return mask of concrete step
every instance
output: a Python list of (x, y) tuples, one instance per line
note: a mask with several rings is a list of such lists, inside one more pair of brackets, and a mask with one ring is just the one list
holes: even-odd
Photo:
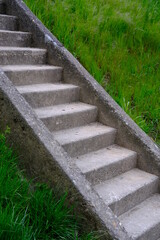
[(30, 105), (34, 108), (45, 107), (60, 104), (72, 102), (80, 100), (79, 99), (79, 87), (69, 84), (63, 84), (57, 83), (53, 84), (51, 83), (47, 83), (45, 84), (38, 84), (22, 86), (17, 86), (17, 90), (22, 94)]
[(44, 64), (46, 61), (46, 49), (32, 48), (26, 48), (8, 47), (0, 47), (0, 65), (14, 65), (23, 64), (21, 65), (28, 64), (26, 65), (35, 64)]
[(96, 121), (97, 115), (97, 108), (94, 106), (88, 104), (80, 103), (82, 102), (78, 102), (76, 103), (72, 103), (47, 107), (43, 108), (35, 109), (35, 111), (38, 116), (45, 124), (49, 129), (50, 131), (54, 131), (81, 126)]
[(114, 143), (116, 134), (116, 129), (103, 125), (97, 122), (84, 126), (75, 128), (71, 128), (71, 129), (54, 132), (53, 133), (54, 136), (57, 141), (61, 144), (71, 157), (75, 157), (86, 153), (106, 147)]
[(0, 30), (0, 46), (6, 46), (23, 47), (29, 47), (31, 44), (31, 35), (32, 37), (31, 33), (25, 32), (10, 31), (4, 30)]
[(133, 169), (114, 178), (101, 183), (95, 186), (95, 189), (97, 192), (107, 205), (109, 205), (113, 212), (118, 216), (122, 214), (138, 204), (143, 201), (154, 193), (158, 192), (158, 188), (159, 180), (157, 176), (147, 173), (138, 169)]
[(128, 171), (136, 167), (137, 163), (137, 153), (117, 145), (113, 145), (106, 148), (95, 151), (85, 155), (79, 156), (75, 159), (76, 163), (76, 164), (91, 183), (95, 185), (101, 182), (112, 178), (118, 175)]
[(6, 12), (6, 8), (5, 3), (1, 2), (0, 3), (0, 14), (5, 14)]
[(18, 18), (16, 16), (12, 16), (8, 15), (0, 14), (0, 30), (5, 30), (16, 31), (18, 28), (18, 20), (17, 22)]
[(52, 83), (61, 81), (62, 77), (62, 68), (60, 67), (45, 65), (1, 65), (0, 67), (14, 84), (18, 86), (23, 85), (37, 84), (46, 83)]
[(119, 218), (126, 230), (132, 237), (135, 240), (157, 240), (160, 236), (160, 194), (155, 194), (137, 206), (133, 208), (129, 211), (120, 216)]

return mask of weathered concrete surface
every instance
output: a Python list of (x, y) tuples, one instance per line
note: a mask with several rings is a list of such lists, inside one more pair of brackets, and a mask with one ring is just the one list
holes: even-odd
[(79, 94), (80, 88), (76, 86), (69, 84), (64, 84), (58, 83), (54, 84), (50, 83), (45, 83), (47, 84), (39, 84), (22, 86), (18, 86), (17, 89), (25, 98), (30, 105), (34, 108), (51, 106), (57, 104), (70, 103), (68, 102), (78, 101), (79, 99)]
[(31, 35), (30, 33), (20, 32), (16, 31), (0, 30), (0, 46), (9, 46), (18, 47), (16, 46), (21, 47), (29, 47), (31, 44)]
[[(157, 194), (143, 202), (139, 205), (132, 209), (128, 212), (122, 215), (120, 218), (122, 222), (128, 231), (128, 232), (134, 236), (133, 239), (136, 240), (142, 240), (146, 239), (157, 240), (160, 234), (160, 195), (158, 194)], [(153, 229), (149, 232), (148, 233), (148, 229)], [(129, 223), (133, 222), (132, 223), (132, 224)]]
[(114, 236), (114, 239), (128, 240), (130, 239), (123, 228), (121, 227), (119, 222), (110, 209), (100, 200), (98, 196), (93, 190), (90, 184), (80, 172), (80, 171), (72, 161), (72, 160), (54, 138), (45, 126), (36, 116), (32, 109), (11, 83), (11, 82), (1, 70), (0, 72), (0, 126), (1, 130), (5, 130), (6, 126), (10, 126), (11, 130), (10, 139), (20, 156), (20, 165), (24, 167), (29, 175), (35, 177), (38, 181), (49, 182), (52, 187), (55, 185), (61, 185), (62, 191), (68, 191), (71, 202), (77, 202), (77, 206), (76, 211), (82, 213), (84, 218), (89, 220), (83, 225), (92, 230), (101, 229), (103, 234), (102, 239), (111, 239), (106, 231), (106, 225), (111, 236)]
[(96, 121), (97, 117), (97, 107), (93, 106), (79, 102), (73, 103), (65, 104), (47, 107), (46, 107), (35, 109), (35, 111), (39, 118), (43, 121), (50, 131), (57, 131), (63, 129), (71, 128), (80, 126)]
[(70, 129), (53, 132), (53, 134), (55, 138), (63, 147), (71, 157), (75, 157), (92, 151), (97, 150), (103, 147), (108, 146), (114, 143), (115, 138), (116, 134), (116, 129), (114, 129), (110, 127), (105, 126), (97, 122), (98, 123), (93, 123), (83, 126)]
[(45, 83), (46, 80), (48, 84), (49, 83), (57, 82), (61, 81), (62, 77), (62, 68), (60, 67), (51, 66), (47, 65), (6, 65), (1, 65), (0, 67), (5, 73), (8, 77), (16, 86), (20, 86), (25, 85)]
[(80, 156), (76, 157), (75, 160), (77, 165), (87, 178), (94, 185), (106, 180), (110, 179), (114, 177), (130, 170), (136, 167), (137, 165), (137, 154), (134, 152), (116, 145), (111, 145), (109, 147)]
[(17, 30), (18, 27), (17, 18), (16, 16), (9, 16), (1, 14), (0, 15), (0, 29), (3, 30), (7, 30), (12, 31)]
[[(104, 124), (113, 127), (111, 129), (118, 128), (118, 134), (116, 139), (117, 143), (128, 148), (138, 152), (138, 162), (137, 166), (143, 167), (145, 171), (153, 172), (159, 176), (159, 150), (149, 138), (143, 133), (105, 92), (62, 45), (58, 42), (30, 12), (21, 1), (11, 0), (7, 0), (7, 10), (10, 14), (17, 15), (20, 19), (20, 26), (21, 30), (32, 32), (33, 38), (32, 46), (48, 49), (48, 55), (47, 59), (48, 63), (58, 65), (64, 67), (64, 82), (79, 86), (82, 90), (80, 93), (80, 101), (82, 101), (98, 107), (99, 111), (98, 120)], [(64, 130), (60, 132), (53, 132), (53, 135), (49, 134), (51, 138), (56, 138), (71, 156), (75, 156), (78, 154), (85, 154), (89, 151), (97, 150), (102, 147), (106, 147), (107, 140), (109, 145), (114, 143), (115, 136), (113, 133), (107, 137), (108, 133), (104, 131), (108, 128), (98, 123), (98, 129), (96, 125), (92, 128), (86, 125), (88, 133), (88, 129), (93, 132), (96, 128), (97, 134), (85, 134), (85, 130), (80, 127), (72, 130)], [(102, 203), (88, 182), (83, 178), (85, 182), (81, 181), (83, 176), (80, 173), (77, 169), (72, 159), (71, 160), (67, 154), (66, 157), (66, 162), (70, 161), (70, 168), (76, 172), (77, 182), (75, 183), (70, 171), (65, 177), (69, 177), (65, 180), (75, 184), (72, 188), (77, 190), (83, 197), (84, 203), (86, 200), (86, 205), (89, 209), (93, 208), (92, 216), (93, 220), (92, 225), (100, 216), (99, 226), (96, 227), (106, 227), (114, 238), (123, 239), (129, 239), (125, 232), (118, 221), (116, 223), (111, 220), (116, 219), (111, 211), (107, 207), (104, 209), (97, 209)], [(130, 207), (132, 207), (136, 201), (137, 205), (137, 199), (143, 200), (142, 196), (148, 197), (147, 193), (151, 194), (158, 190), (158, 178), (154, 176), (155, 180), (147, 182), (146, 178), (144, 176), (144, 182), (140, 182), (138, 186), (135, 181), (134, 187), (136, 185), (135, 190), (131, 191), (130, 198), (124, 194), (118, 201), (119, 209), (123, 209), (127, 210), (127, 205), (125, 205), (125, 199), (132, 199)], [(19, 87), (20, 92), (26, 95), (32, 93), (36, 93), (31, 86), (25, 87)], [(55, 153), (59, 154), (60, 153), (54, 152), (52, 160), (57, 161), (53, 163), (62, 166), (58, 160), (64, 155), (54, 155)], [(52, 184), (56, 179), (52, 180), (49, 173), (51, 169), (46, 169), (45, 175), (45, 179), (51, 180)], [(39, 99), (43, 100), (41, 93), (36, 101), (38, 105)], [(95, 197), (94, 200), (97, 200), (97, 206), (92, 200), (91, 195)], [(88, 183), (92, 192), (88, 193), (88, 186), (84, 184)], [(37, 94), (44, 92), (44, 90), (38, 89)], [(134, 182), (134, 178), (136, 174), (133, 175), (130, 185)], [(48, 159), (44, 158), (44, 166), (48, 161)], [(69, 135), (71, 137), (70, 141), (66, 141)], [(124, 211), (118, 211), (117, 214), (120, 214)], [(101, 145), (105, 141), (106, 141), (105, 146)], [(35, 168), (36, 168), (35, 172), (38, 172), (36, 164)], [(107, 225), (109, 219), (111, 225)], [(45, 145), (41, 138), (41, 140), (44, 147)], [(24, 159), (26, 166), (27, 167), (26, 159)], [(16, 139), (15, 143), (21, 139)], [(147, 160), (151, 162), (149, 166)], [(85, 196), (85, 192), (90, 195)], [(48, 137), (44, 131), (45, 137)], [(85, 186), (87, 189), (82, 190)], [(32, 98), (28, 97), (28, 101)], [(67, 185), (63, 187), (67, 189)], [(141, 193), (139, 196), (139, 188)], [(38, 147), (36, 152), (39, 152)], [(107, 208), (110, 212), (106, 211)], [(5, 92), (3, 88), (2, 92)], [(56, 147), (56, 141), (54, 143)], [(149, 174), (143, 172), (143, 174)], [(116, 209), (116, 203), (114, 209)], [(46, 101), (44, 105), (46, 106)], [(39, 135), (37, 137), (39, 140)], [(94, 146), (92, 147), (92, 142)], [(124, 179), (124, 174), (122, 174)]]
[(118, 216), (122, 214), (138, 204), (149, 197), (153, 194), (158, 192), (158, 190), (159, 178), (156, 176), (145, 172), (135, 168), (118, 176), (107, 181), (101, 183), (95, 186), (95, 189), (104, 200), (107, 205), (110, 206), (114, 213)]
[(48, 49), (48, 63), (58, 66), (64, 67), (64, 81), (82, 87), (81, 96), (81, 100), (86, 103), (97, 106), (99, 110), (99, 120), (103, 123), (117, 129), (118, 130), (117, 135), (116, 142), (120, 145), (134, 151), (138, 153), (138, 167), (146, 171), (160, 176), (160, 149), (130, 118), (115, 102), (83, 67), (43, 25), (31, 12), (21, 0), (6, 0), (8, 13), (18, 16), (20, 20), (20, 29), (27, 31), (32, 32), (33, 40), (35, 46), (44, 47)]
[(44, 64), (46, 61), (46, 49), (30, 48), (26, 48), (20, 47), (22, 48), (14, 47), (4, 47), (0, 46), (0, 65), (15, 65), (20, 64), (24, 65), (25, 64)]

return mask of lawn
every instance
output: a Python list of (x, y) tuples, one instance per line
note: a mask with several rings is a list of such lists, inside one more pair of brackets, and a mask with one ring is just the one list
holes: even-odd
[(115, 100), (130, 116), (153, 140), (160, 144), (160, 0), (60, 0), (25, 0), (26, 3), (35, 14), (44, 24), (85, 67)]
[(82, 225), (81, 220), (78, 216), (74, 216), (73, 211), (73, 207), (68, 208), (66, 194), (59, 196), (55, 195), (56, 191), (49, 189), (45, 184), (33, 184), (30, 180), (30, 182), (25, 178), (23, 172), (18, 169), (17, 164), (17, 158), (13, 152), (12, 149), (7, 146), (6, 139), (7, 132), (4, 134), (0, 134), (0, 239), (7, 240), (78, 240), (88, 240), (99, 239), (95, 237), (94, 238), (92, 233), (88, 234), (82, 232), (80, 229)]

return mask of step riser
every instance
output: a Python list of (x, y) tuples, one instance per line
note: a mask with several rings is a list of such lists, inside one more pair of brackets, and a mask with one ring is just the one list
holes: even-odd
[(0, 30), (5, 30), (16, 31), (18, 28), (17, 18), (8, 17), (2, 16), (0, 16)]
[(0, 3), (0, 14), (5, 14), (6, 12), (5, 4), (4, 3)]
[(134, 237), (131, 239), (138, 240), (159, 240), (160, 234), (160, 194), (155, 194), (141, 203), (141, 204), (136, 206), (129, 211), (120, 216), (119, 219), (128, 233), (130, 235)]
[(10, 33), (0, 32), (0, 46), (5, 46), (22, 47), (27, 47), (31, 46), (31, 34), (24, 34), (14, 33)]
[(109, 206), (116, 215), (118, 216), (128, 211), (132, 208), (139, 204), (143, 201), (148, 198), (153, 194), (158, 192), (159, 185), (159, 181), (158, 179), (142, 187), (136, 191), (132, 193), (121, 199), (120, 199), (113, 203), (109, 205)]
[(98, 135), (94, 137), (87, 139), (71, 143), (63, 145), (64, 148), (68, 153), (71, 157), (75, 157), (81, 155), (106, 147), (113, 144), (115, 140), (116, 132), (117, 131), (111, 131), (113, 132), (102, 134), (103, 135)]
[(74, 127), (83, 126), (83, 125), (88, 124), (92, 122), (96, 121), (97, 115), (97, 111), (96, 109), (92, 109), (85, 112), (81, 112), (73, 114), (68, 114), (60, 116), (47, 118), (45, 119), (41, 119), (51, 132), (52, 131), (56, 131), (60, 130)]
[(99, 183), (117, 176), (132, 169), (136, 167), (137, 163), (137, 154), (134, 155), (117, 162), (110, 165), (108, 165), (90, 172), (85, 173), (86, 178), (94, 185), (99, 184)]
[(27, 93), (23, 94), (23, 95), (28, 103), (34, 108), (45, 107), (59, 104), (68, 103), (76, 101), (80, 100), (79, 99), (79, 88), (73, 88), (75, 89), (70, 89), (54, 91), (45, 92), (31, 93)]
[[(15, 109), (19, 108), (21, 120), (28, 124), (34, 122), (31, 126), (34, 134), (38, 133), (39, 136), (38, 141), (41, 145), (37, 143), (33, 146), (34, 150), (30, 158), (34, 155), (34, 151), (38, 154), (37, 161), (43, 164), (43, 160), (46, 160), (43, 155), (51, 157), (48, 161), (56, 159), (56, 164), (61, 171), (46, 174), (46, 179), (52, 175), (56, 174), (55, 179), (61, 178), (65, 184), (64, 187), (72, 183), (77, 191), (74, 195), (81, 194), (86, 205), (84, 211), (88, 208), (90, 212), (86, 214), (88, 220), (88, 215), (93, 215), (93, 225), (100, 227), (106, 226), (107, 233), (111, 233), (112, 237), (118, 239), (130, 239), (130, 233), (126, 234), (121, 224), (108, 208), (103, 205), (98, 197), (90, 187), (85, 179), (74, 169), (74, 165), (67, 165), (66, 157), (61, 148), (53, 142), (51, 136), (45, 135), (45, 128), (41, 133), (40, 125), (32, 115), (31, 109), (28, 109), (30, 115), (28, 119), (24, 112), (22, 111), (21, 101), (15, 101), (15, 104), (19, 103), (21, 105), (16, 105)], [(73, 59), (64, 50), (62, 55), (58, 45), (56, 49), (59, 55), (53, 62), (61, 58), (62, 62), (67, 61), (67, 67), (71, 64), (71, 69), (67, 68), (73, 75), (70, 82), (80, 74), (79, 83), (83, 77), (83, 82), (88, 84), (88, 88), (91, 93), (91, 98), (96, 91), (96, 99), (92, 99), (95, 104), (100, 106), (101, 110), (107, 109), (101, 120), (105, 118), (105, 114), (110, 114), (113, 121), (112, 126), (119, 127), (123, 126), (123, 146), (125, 141), (130, 141), (133, 149), (137, 149), (141, 161), (143, 150), (146, 157), (147, 151), (152, 146), (136, 128), (135, 132), (131, 122), (126, 123), (125, 116), (116, 106), (107, 96), (105, 101), (105, 95), (87, 75), (83, 69), (75, 63)], [(115, 214), (118, 216), (131, 209), (130, 213), (138, 210), (132, 209), (142, 202), (141, 210), (143, 207), (143, 201), (154, 193), (158, 192), (159, 180), (148, 176), (143, 180), (142, 171), (139, 178), (135, 175), (132, 179), (132, 175), (127, 178), (120, 176), (117, 182), (115, 180), (115, 193), (113, 190), (113, 185), (109, 183), (110, 188), (108, 192), (108, 196), (111, 196), (112, 204), (108, 204)], [(116, 131), (108, 133), (104, 130), (98, 131), (91, 130), (81, 131), (75, 130), (72, 135), (69, 130), (64, 138), (59, 134), (61, 141), (65, 144), (61, 144), (71, 157), (82, 155), (104, 148), (115, 143)], [(79, 88), (71, 89), (56, 87), (50, 88), (51, 83), (46, 89), (44, 85), (38, 89), (36, 85), (34, 90), (33, 86), (27, 89), (23, 88), (22, 94), (28, 102), (34, 108), (45, 107), (53, 105), (68, 103), (79, 100)], [(113, 159), (109, 157), (106, 159), (101, 157), (101, 165), (95, 171), (93, 166), (83, 175), (94, 185), (110, 179), (136, 167), (137, 163), (137, 154), (133, 156), (125, 155)], [(97, 117), (97, 110), (89, 110), (88, 112), (74, 113), (74, 112), (55, 117), (49, 117), (41, 119), (48, 127), (50, 131), (56, 131), (69, 128), (73, 128), (87, 124), (96, 121)], [(39, 83), (50, 83), (59, 82), (62, 77), (62, 71), (42, 70), (33, 71), (31, 70), (27, 71), (6, 72), (7, 75), (16, 86), (27, 85), (31, 85)], [(22, 50), (25, 52), (16, 52), (0, 51), (0, 65), (9, 65), (42, 64), (46, 63), (46, 53)], [(146, 228), (145, 221), (141, 221), (144, 225), (144, 233), (142, 227), (139, 232), (139, 237), (132, 239), (141, 240), (157, 240), (160, 236), (160, 214), (157, 210), (160, 206), (160, 199), (155, 207), (154, 213), (152, 208), (148, 215), (142, 214), (138, 215), (145, 216), (148, 221), (149, 214), (151, 217), (148, 222), (152, 223)], [(27, 35), (0, 33), (0, 46), (28, 47), (32, 45), (31, 36)], [(0, 16), (0, 29), (13, 31), (19, 29), (19, 22), (16, 18)], [(20, 14), (23, 8), (22, 14), (19, 15), (20, 19), (24, 13), (30, 23), (34, 25), (30, 27), (34, 31), (37, 26), (36, 20), (30, 18), (30, 14), (23, 4), (17, 1), (15, 10), (17, 9)], [(43, 27), (39, 24), (43, 42), (45, 46), (50, 46), (55, 49), (55, 41), (43, 31)], [(8, 104), (1, 112), (10, 112), (15, 115), (9, 105), (13, 105), (13, 97), (10, 93), (11, 86), (7, 83), (9, 87), (9, 91), (2, 87), (2, 90), (12, 104)], [(23, 145), (29, 149), (31, 142), (24, 144), (20, 132), (17, 142)], [(139, 225), (139, 219), (136, 215), (135, 222), (131, 221), (131, 227)], [(153, 154), (150, 150), (151, 162), (158, 155), (153, 148)], [(0, 13), (4, 13), (5, 9), (2, 0), (0, 0)], [(156, 212), (158, 217), (153, 226), (153, 222)], [(104, 166), (103, 160), (109, 160), (111, 161)], [(141, 146), (137, 148), (134, 135), (136, 135), (137, 143)], [(7, 6), (6, 11), (10, 11), (11, 6)], [(107, 202), (107, 193), (103, 202)], [(119, 199), (116, 199), (116, 189), (118, 194)], [(107, 183), (102, 191), (105, 193)], [(36, 137), (28, 134), (31, 139)], [(39, 166), (33, 170), (39, 171)], [(148, 208), (144, 209), (143, 213), (147, 212)], [(75, 67), (77, 71), (70, 71)], [(6, 119), (7, 115), (3, 115), (3, 119)], [(10, 3), (14, 5), (14, 1), (11, 0)], [(109, 123), (105, 119), (103, 123)], [(127, 138), (130, 134), (131, 140)], [(15, 91), (15, 98), (18, 97)], [(124, 158), (117, 162), (119, 158)], [(37, 165), (33, 162), (33, 167)], [(124, 122), (128, 125), (126, 128)], [(46, 145), (46, 151), (43, 150)], [(130, 223), (127, 218), (126, 222)], [(27, 104), (23, 109), (27, 108)], [(122, 188), (123, 191), (118, 191)], [(89, 132), (94, 134), (88, 134)]]
[(0, 53), (0, 65), (20, 65), (24, 64), (25, 65), (30, 64), (28, 65), (34, 64), (32, 65), (39, 64), (44, 64), (46, 61), (46, 52), (41, 51), (39, 52), (15, 51), (5, 51), (1, 50)]
[(4, 71), (5, 73), (12, 82), (17, 86), (28, 85), (33, 84), (50, 83), (60, 82), (62, 78), (62, 69), (58, 68), (60, 69), (50, 70), (37, 70), (11, 71)]

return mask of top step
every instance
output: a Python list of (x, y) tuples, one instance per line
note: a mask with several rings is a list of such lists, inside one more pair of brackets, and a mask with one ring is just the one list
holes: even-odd
[(12, 16), (8, 15), (0, 14), (0, 30), (5, 30), (16, 31), (18, 28), (18, 20), (17, 22), (18, 18), (16, 16)]

